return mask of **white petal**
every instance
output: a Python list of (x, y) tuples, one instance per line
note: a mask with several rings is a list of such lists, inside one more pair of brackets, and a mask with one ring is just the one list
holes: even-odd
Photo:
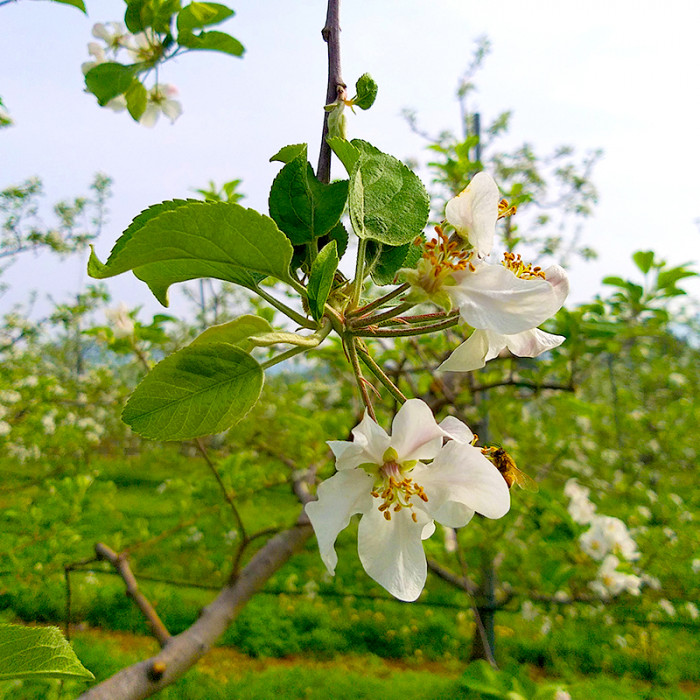
[(498, 204), (500, 200), (499, 190), (494, 180), (486, 172), (479, 172), (471, 181), (465, 190), (447, 203), (445, 212), (447, 221), (452, 224), (460, 235), (467, 238), (469, 242), (476, 250), (479, 257), (484, 257), (490, 254), (492, 248), (498, 214)]
[(548, 333), (536, 328), (524, 332), (503, 337), (506, 341), (506, 345), (512, 354), (521, 357), (535, 357), (544, 352), (560, 345), (565, 341), (565, 337)]
[(490, 344), (490, 332), (476, 329), (467, 340), (455, 349), (451, 355), (437, 369), (443, 371), (472, 371), (484, 367), (487, 360), (497, 355), (506, 345), (505, 341), (498, 347)]
[(552, 265), (544, 271), (546, 281), (552, 286), (557, 300), (560, 306), (564, 303), (569, 292), (569, 282), (568, 277), (564, 269), (558, 265)]
[(180, 117), (183, 111), (181, 104), (177, 100), (168, 99), (163, 102), (161, 106), (163, 112), (168, 119), (173, 123)]
[(420, 517), (417, 523), (412, 520), (410, 509), (404, 509), (396, 513), (392, 511), (392, 519), (388, 522), (375, 506), (364, 514), (360, 522), (358, 534), (358, 549), (360, 560), (367, 574), (394, 596), (402, 601), (413, 601), (418, 598), (424, 586), (427, 575), (427, 566), (422, 544), (421, 535), (428, 522)]
[(160, 112), (158, 105), (153, 104), (149, 104), (146, 108), (139, 121), (140, 124), (149, 128), (153, 127), (156, 123), (158, 119)]
[(555, 287), (544, 279), (525, 279), (519, 278), (504, 266), (483, 263), (476, 266), (476, 271), (467, 270), (452, 274), (458, 285), (445, 287), (447, 292), (459, 308), (461, 316), (468, 324), (477, 329), (488, 329), (504, 334), (513, 334), (536, 327), (556, 313), (563, 303), (562, 286)]
[(381, 464), (383, 463), (383, 456), (385, 452), (391, 444), (391, 440), (385, 430), (382, 428), (365, 412), (363, 419), (352, 431), (354, 442), (363, 447), (368, 457), (365, 461)]
[(336, 469), (340, 471), (357, 468), (362, 464), (370, 461), (363, 445), (348, 441), (328, 441), (327, 443), (331, 449), (336, 458)]
[[(507, 484), (496, 468), (481, 452), (478, 448), (449, 441), (429, 467), (418, 464), (411, 474), (415, 482), (424, 488), (429, 501), (423, 506), (431, 517), (442, 524), (454, 527), (460, 527), (465, 523), (446, 522), (443, 518), (451, 518), (457, 512), (462, 518), (470, 511), (476, 511), (489, 518), (499, 518), (506, 514), (510, 507), (510, 496)], [(443, 508), (448, 503), (462, 504), (463, 509)]]
[(392, 426), (391, 446), (397, 451), (399, 462), (424, 459), (431, 459), (436, 456), (442, 445), (443, 432), (437, 424), (431, 411), (427, 404), (419, 399), (411, 399), (405, 402), (395, 417)]
[(372, 508), (374, 500), (370, 493), (372, 479), (369, 474), (360, 469), (348, 471), (339, 472), (319, 485), (317, 494), (319, 500), (308, 503), (305, 508), (317, 538), (321, 557), (330, 573), (334, 574), (337, 563), (337, 556), (334, 546), (337, 535), (348, 525), (352, 515)]
[(439, 425), (440, 427), (445, 433), (448, 438), (464, 444), (470, 444), (475, 436), (466, 424), (454, 416), (447, 416)]

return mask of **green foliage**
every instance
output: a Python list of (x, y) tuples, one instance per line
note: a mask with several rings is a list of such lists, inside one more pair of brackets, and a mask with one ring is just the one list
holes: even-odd
[(352, 145), (359, 150), (360, 156), (351, 173), (349, 195), (349, 212), (354, 232), (360, 239), (371, 239), (394, 247), (413, 241), (422, 231), (428, 220), (429, 202), (428, 195), (419, 178), (402, 163), (393, 157), (383, 153), (365, 141), (353, 140)]
[(339, 260), (336, 241), (332, 239), (319, 253), (312, 266), (307, 288), (309, 308), (314, 319), (320, 320), (324, 312), (324, 307), (332, 287), (334, 276), (337, 269)]
[(139, 65), (124, 65), (114, 62), (105, 62), (92, 67), (85, 75), (86, 88), (96, 96), (100, 106), (104, 106), (112, 99), (131, 90), (139, 70)]
[(0, 624), (0, 680), (30, 678), (63, 678), (94, 678), (93, 674), (82, 666), (69, 644), (58, 629), (54, 627), (42, 628), (30, 628), (13, 625)]
[(249, 315), (244, 315), (230, 322), (210, 327), (193, 340), (192, 345), (204, 343), (225, 343), (241, 347), (245, 352), (249, 352), (252, 347), (252, 343), (246, 341), (252, 336), (273, 332), (273, 328), (266, 320), (259, 316)]
[(75, 7), (80, 10), (87, 15), (87, 11), (83, 0), (51, 0), (51, 1), (63, 4), (66, 4)]
[(148, 210), (135, 219), (116, 244), (104, 265), (92, 251), (88, 265), (88, 274), (100, 280), (132, 269), (137, 277), (147, 283), (158, 300), (164, 305), (168, 305), (167, 290), (172, 283), (206, 277), (217, 278), (253, 288), (268, 274), (282, 280), (288, 280), (292, 247), (272, 220), (238, 204), (193, 201), (189, 202), (164, 203)]
[(240, 349), (223, 342), (195, 343), (162, 360), (142, 381), (129, 399), (122, 415), (123, 420), (136, 432), (148, 438), (164, 440), (182, 440), (221, 432), (242, 419), (259, 397), (263, 381), (263, 371), (255, 360)]
[(177, 28), (179, 34), (191, 32), (196, 29), (201, 29), (207, 26), (218, 24), (223, 21), (234, 15), (233, 10), (221, 4), (206, 2), (192, 2), (181, 10), (177, 16)]
[(364, 73), (356, 82), (356, 95), (352, 100), (353, 105), (365, 110), (369, 109), (373, 104), (376, 98), (378, 89), (377, 85), (368, 73)]
[(421, 248), (411, 243), (407, 243), (401, 246), (390, 246), (372, 241), (368, 241), (366, 252), (366, 264), (373, 281), (378, 285), (388, 285), (394, 283), (398, 270), (404, 267), (414, 268), (421, 256)]
[(347, 197), (348, 181), (339, 181), (329, 184), (319, 182), (307, 160), (306, 147), (286, 147), (271, 160), (278, 160), (289, 157), (295, 148), (299, 148), (298, 154), (287, 162), (273, 182), (269, 197), (270, 215), (294, 245), (304, 244), (327, 234), (337, 225), (344, 210)]

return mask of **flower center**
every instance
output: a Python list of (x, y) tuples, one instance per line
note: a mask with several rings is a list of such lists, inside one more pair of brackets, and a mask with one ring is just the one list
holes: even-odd
[(520, 255), (509, 252), (504, 252), (503, 266), (512, 271), (516, 277), (527, 279), (537, 279), (535, 278), (545, 279), (544, 271), (538, 266), (534, 267), (530, 264), (525, 264)]
[[(446, 277), (454, 272), (463, 270), (468, 267), (474, 272), (474, 266), (471, 260), (473, 256), (473, 251), (461, 250), (457, 241), (450, 241), (440, 226), (435, 226), (437, 238), (425, 243), (423, 255), (418, 267), (421, 286), (429, 293), (437, 291), (442, 285)], [(418, 246), (422, 245), (422, 240), (419, 236), (414, 242)]]
[[(370, 494), (382, 501), (378, 508), (386, 520), (391, 520), (391, 511), (398, 512), (404, 508), (414, 508), (411, 499), (414, 495), (427, 503), (428, 498), (421, 486), (414, 483), (412, 479), (404, 474), (402, 465), (394, 461), (387, 461), (380, 467), (378, 476), (380, 480)], [(417, 522), (417, 515), (412, 510), (411, 514), (413, 521)]]

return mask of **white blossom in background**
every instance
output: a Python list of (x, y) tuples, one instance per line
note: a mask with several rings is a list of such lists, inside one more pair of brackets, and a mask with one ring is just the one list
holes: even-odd
[(696, 558), (691, 561), (691, 566), (693, 573), (700, 573), (700, 558)]
[(409, 601), (418, 599), (428, 574), (422, 542), (434, 533), (436, 521), (448, 527), (461, 527), (467, 524), (476, 512), (490, 518), (501, 518), (510, 508), (510, 497), (507, 484), (493, 464), (472, 444), (473, 434), (465, 424), (453, 417), (448, 417), (438, 426), (427, 404), (417, 398), (404, 403), (394, 419), (390, 436), (367, 414), (353, 432), (353, 441), (332, 441), (328, 443), (336, 458), (336, 473), (318, 487), (318, 500), (306, 505), (306, 511), (317, 537), (321, 557), (330, 573), (334, 574), (337, 561), (335, 540), (354, 514), (361, 514), (358, 533), (358, 550), (361, 563), (369, 576), (400, 600)]
[(604, 599), (617, 596), (624, 592), (627, 592), (633, 595), (639, 595), (642, 582), (641, 578), (635, 575), (618, 571), (617, 568), (620, 563), (619, 559), (613, 555), (607, 555), (598, 572), (597, 578), (592, 582), (588, 586)]
[(693, 620), (697, 620), (700, 615), (698, 608), (694, 603), (689, 601), (685, 603), (685, 609), (687, 613), (691, 618)]
[(660, 608), (670, 617), (676, 617), (676, 612), (675, 608), (671, 602), (667, 599), (662, 599), (658, 601), (658, 603)]
[(177, 90), (174, 86), (167, 84), (159, 84), (148, 90), (147, 105), (145, 110), (139, 121), (140, 124), (147, 127), (152, 127), (156, 124), (161, 113), (164, 114), (173, 124), (181, 115), (183, 110), (180, 102), (172, 98), (178, 94)]
[(581, 487), (575, 479), (569, 479), (566, 484), (564, 490), (565, 495), (571, 499), (568, 507), (568, 511), (572, 519), (579, 524), (590, 524), (595, 516), (596, 506), (588, 498), (590, 492), (589, 488)]
[(11, 426), (6, 421), (0, 420), (0, 437), (3, 437), (7, 435), (11, 432)]
[(638, 559), (640, 554), (637, 550), (636, 544), (630, 535), (626, 526), (620, 519), (609, 516), (596, 516), (591, 522), (590, 528), (580, 536), (579, 541), (582, 549), (595, 560), (600, 561), (610, 553), (615, 553), (630, 561)]
[(134, 333), (135, 327), (134, 320), (130, 317), (128, 307), (123, 301), (116, 308), (110, 309), (105, 309), (104, 313), (108, 323), (111, 328), (115, 338), (131, 337)]

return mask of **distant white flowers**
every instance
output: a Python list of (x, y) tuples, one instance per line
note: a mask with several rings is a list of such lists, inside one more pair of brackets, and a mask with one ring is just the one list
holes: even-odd
[(135, 326), (134, 321), (131, 317), (127, 305), (122, 301), (116, 308), (106, 309), (104, 313), (115, 338), (125, 338), (134, 335)]
[[(124, 24), (120, 22), (95, 23), (92, 32), (94, 37), (105, 43), (92, 42), (87, 45), (91, 60), (84, 62), (81, 67), (85, 75), (96, 66), (104, 63), (115, 62), (122, 50), (129, 54), (129, 62), (154, 65), (163, 54), (164, 48), (157, 34), (150, 29), (134, 35), (129, 32)], [(176, 100), (177, 90), (172, 84), (157, 83), (146, 92), (146, 107), (139, 120), (140, 124), (147, 127), (154, 127), (161, 113), (173, 123), (181, 116), (183, 110), (180, 102)], [(104, 106), (118, 112), (128, 108), (124, 93), (107, 102)]]
[(579, 485), (574, 479), (570, 479), (565, 486), (564, 493), (570, 498), (569, 513), (575, 522), (590, 527), (578, 538), (583, 551), (596, 561), (601, 562), (596, 578), (589, 585), (601, 598), (606, 599), (627, 592), (633, 595), (639, 595), (643, 579), (634, 574), (619, 570), (621, 564), (620, 557), (629, 562), (638, 560), (641, 555), (624, 522), (618, 518), (596, 514), (596, 507), (589, 499), (590, 490)]
[(461, 527), (467, 524), (476, 511), (489, 518), (500, 518), (510, 509), (509, 489), (499, 472), (480, 450), (472, 445), (473, 435), (466, 425), (452, 416), (437, 424), (428, 406), (422, 400), (412, 399), (405, 403), (394, 418), (391, 435), (387, 434), (368, 414), (353, 431), (353, 441), (328, 442), (336, 458), (337, 473), (319, 486), (317, 501), (307, 504), (306, 511), (316, 534), (322, 559), (331, 575), (335, 572), (337, 557), (334, 546), (337, 535), (348, 525), (352, 515), (359, 513), (358, 552), (365, 571), (394, 596), (405, 601), (415, 600), (421, 594), (427, 575), (427, 567), (422, 542), (435, 532), (435, 521), (449, 527)]

